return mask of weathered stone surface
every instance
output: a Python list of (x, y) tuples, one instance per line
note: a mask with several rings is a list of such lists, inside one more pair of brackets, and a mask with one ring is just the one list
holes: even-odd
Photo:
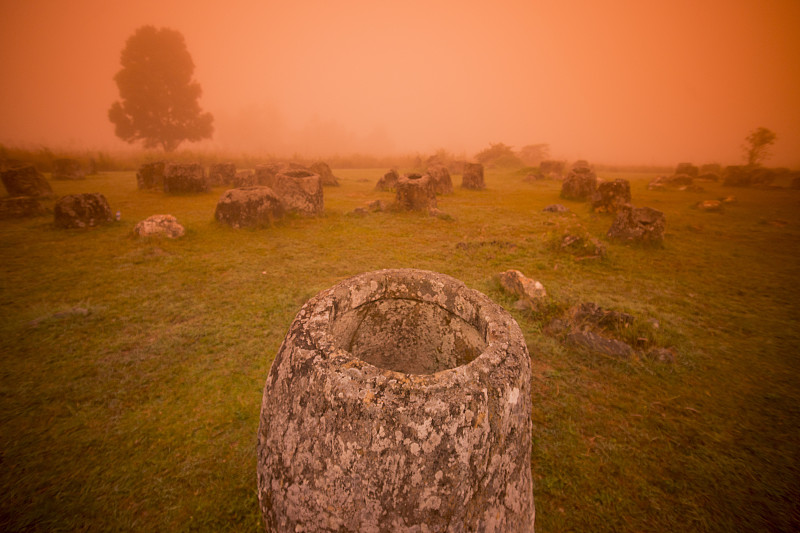
[(597, 187), (597, 178), (595, 173), (588, 165), (574, 166), (562, 183), (562, 187), (560, 195), (564, 199), (580, 201), (585, 201), (591, 199)]
[(583, 258), (601, 258), (605, 256), (606, 252), (606, 246), (581, 227), (574, 227), (568, 229), (561, 237), (558, 243), (558, 250)]
[(319, 175), (323, 186), (339, 186), (338, 179), (334, 175), (329, 165), (322, 161), (316, 161), (308, 167), (310, 171)]
[(263, 395), (257, 450), (258, 499), (267, 530), (279, 532), (310, 531), (394, 532), (399, 531), (478, 531), (533, 532), (534, 510), (530, 464), (531, 446), (530, 358), (520, 329), (511, 316), (484, 295), (445, 275), (409, 269), (372, 272), (356, 276), (318, 294), (304, 305), (293, 322), (269, 372)]
[(135, 225), (134, 230), (134, 234), (141, 237), (158, 236), (162, 236), (170, 238), (181, 238), (185, 233), (185, 229), (177, 220), (174, 216), (167, 214), (161, 215), (153, 215)]
[(375, 200), (368, 203), (367, 207), (369, 211), (376, 212), (381, 212), (386, 210), (386, 204), (381, 200)]
[(0, 173), (0, 177), (7, 191), (10, 196), (43, 197), (53, 197), (53, 190), (49, 183), (41, 173), (39, 173), (33, 165), (22, 166), (9, 168)]
[(396, 185), (396, 209), (403, 210), (424, 211), (437, 206), (435, 186), (429, 175), (411, 174), (407, 174), (400, 178)]
[(231, 162), (224, 162), (220, 163), (212, 163), (209, 168), (208, 179), (210, 187), (216, 186), (231, 185), (234, 181), (237, 173), (235, 164)]
[(616, 217), (607, 234), (609, 238), (628, 243), (651, 244), (659, 244), (663, 242), (664, 233), (666, 225), (666, 219), (663, 212), (647, 207), (638, 208), (631, 206), (626, 206), (618, 210)]
[(44, 210), (38, 199), (33, 197), (7, 197), (5, 198), (0, 198), (0, 219), (9, 219), (39, 216), (44, 214)]
[(208, 192), (210, 188), (203, 166), (198, 163), (171, 163), (166, 165), (165, 171), (163, 188), (165, 193), (197, 193)]
[(584, 331), (574, 331), (568, 334), (566, 338), (567, 345), (589, 351), (614, 357), (627, 358), (633, 354), (633, 349), (627, 344), (618, 340), (609, 338), (589, 330)]
[(164, 185), (164, 177), (166, 162), (164, 161), (157, 161), (148, 163), (142, 164), (136, 175), (138, 189), (144, 190), (149, 189), (163, 189)]
[(54, 222), (57, 227), (66, 228), (85, 228), (107, 223), (113, 220), (111, 209), (104, 195), (100, 193), (84, 193), (61, 197), (55, 204), (54, 213)]
[(261, 227), (270, 225), (283, 216), (285, 210), (283, 204), (271, 188), (264, 186), (254, 186), (228, 190), (221, 196), (216, 206), (215, 219), (234, 228), (249, 227)]
[(80, 180), (86, 178), (79, 162), (74, 159), (64, 158), (61, 158), (53, 160), (53, 167), (51, 175), (52, 179), (57, 180)]
[(394, 169), (390, 169), (376, 184), (375, 190), (380, 191), (387, 191), (394, 190), (398, 181), (400, 177), (398, 172)]
[(467, 162), (464, 166), (464, 170), (462, 176), (462, 180), (461, 187), (466, 189), (477, 190), (481, 190), (486, 188), (484, 180), (484, 168), (482, 164), (478, 163), (471, 163)]
[(539, 174), (543, 177), (550, 179), (562, 179), (563, 177), (565, 166), (565, 161), (549, 160), (540, 161), (539, 168)]
[(445, 165), (433, 165), (427, 168), (427, 173), (433, 182), (434, 188), (436, 194), (449, 194), (453, 192), (453, 185), (449, 170)]
[(568, 208), (561, 204), (553, 204), (546, 206), (543, 210), (544, 212), (565, 213), (569, 212), (570, 210)]
[(275, 184), (277, 175), (281, 172), (289, 169), (288, 165), (284, 163), (270, 163), (266, 164), (260, 164), (255, 167), (255, 185), (273, 187)]
[(596, 189), (592, 196), (592, 208), (594, 211), (614, 213), (622, 206), (631, 203), (630, 181), (622, 179), (617, 179), (613, 181), (603, 182), (598, 184)]
[(245, 170), (238, 170), (232, 182), (233, 188), (239, 188), (255, 186), (256, 184), (256, 176), (254, 170), (247, 169)]
[(319, 175), (307, 170), (284, 170), (278, 173), (273, 179), (272, 190), (280, 200), (285, 211), (291, 213), (296, 213), (306, 216), (316, 216), (322, 214), (324, 206), (323, 188)]
[(504, 290), (520, 299), (514, 304), (517, 308), (537, 309), (547, 296), (544, 286), (538, 281), (527, 278), (524, 274), (517, 270), (508, 270), (499, 274), (499, 281)]

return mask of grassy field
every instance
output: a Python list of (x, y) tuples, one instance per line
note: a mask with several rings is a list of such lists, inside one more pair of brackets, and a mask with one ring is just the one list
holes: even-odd
[[(270, 364), (296, 312), (307, 298), (349, 276), (379, 268), (416, 267), (454, 276), (511, 310), (525, 334), (533, 365), (533, 469), (538, 531), (798, 531), (800, 527), (800, 191), (731, 189), (704, 182), (705, 193), (647, 191), (648, 174), (600, 174), (600, 178), (630, 178), (634, 203), (666, 212), (667, 233), (663, 248), (644, 249), (609, 243), (605, 259), (578, 259), (551, 246), (566, 227), (579, 225), (603, 241), (612, 218), (589, 213), (587, 204), (559, 201), (557, 181), (526, 183), (515, 173), (488, 172), (486, 191), (459, 190), (438, 200), (452, 221), (415, 213), (375, 213), (359, 218), (347, 213), (373, 199), (392, 200), (392, 194), (371, 191), (384, 170), (336, 170), (342, 187), (325, 189), (325, 216), (314, 219), (293, 218), (262, 230), (235, 230), (216, 224), (212, 214), (223, 188), (203, 195), (173, 196), (136, 190), (134, 172), (110, 172), (78, 182), (51, 182), (56, 193), (103, 192), (122, 221), (86, 231), (55, 229), (51, 216), (0, 223), (0, 531), (256, 531), (261, 528), (256, 493), (255, 445), (262, 389)], [(658, 340), (678, 352), (675, 363), (660, 363), (643, 357), (621, 360), (572, 351), (542, 331), (549, 316), (513, 310), (513, 299), (501, 291), (495, 275), (512, 267), (544, 283), (555, 310), (588, 301), (659, 322)], [(140, 240), (131, 235), (136, 222), (160, 212), (175, 215), (188, 231), (181, 240)], [(721, 214), (693, 210), (695, 202), (733, 194), (739, 199)], [(543, 206), (560, 202), (570, 207), (572, 216), (541, 212)]]

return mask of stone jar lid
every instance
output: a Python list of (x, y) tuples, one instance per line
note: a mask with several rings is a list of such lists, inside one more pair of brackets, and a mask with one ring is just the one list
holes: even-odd
[(267, 531), (323, 530), (368, 531), (426, 530), (437, 531), (483, 530), (524, 532), (533, 530), (534, 510), (530, 464), (531, 440), (530, 358), (521, 332), (513, 317), (487, 297), (447, 275), (412, 269), (374, 271), (350, 278), (310, 299), (298, 313), (273, 363), (264, 389), (258, 447), (259, 500)]

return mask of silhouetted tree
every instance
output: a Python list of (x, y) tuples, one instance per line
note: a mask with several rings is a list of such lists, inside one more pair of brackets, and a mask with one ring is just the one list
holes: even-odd
[(503, 143), (490, 143), (489, 148), (484, 149), (475, 155), (475, 159), (480, 163), (486, 166), (503, 167), (509, 167), (522, 166), (522, 162), (513, 151), (512, 147), (508, 146)]
[(752, 167), (757, 166), (769, 156), (769, 147), (776, 141), (776, 134), (767, 128), (760, 127), (751, 132), (746, 138), (746, 143), (743, 147), (746, 154), (747, 164)]
[(146, 148), (160, 146), (167, 152), (174, 151), (182, 141), (194, 142), (213, 136), (213, 118), (210, 113), (201, 111), (198, 101), (203, 89), (193, 78), (194, 64), (180, 32), (167, 28), (158, 29), (152, 26), (142, 26), (128, 39), (121, 55), (121, 70), (113, 77), (119, 89), (121, 101), (114, 102), (108, 113), (109, 119), (115, 126), (115, 132), (118, 137), (130, 143), (142, 140)]

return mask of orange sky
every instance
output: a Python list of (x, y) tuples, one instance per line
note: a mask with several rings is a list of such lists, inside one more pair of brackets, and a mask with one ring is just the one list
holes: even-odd
[(673, 164), (680, 161), (742, 163), (742, 141), (753, 128), (767, 126), (779, 135), (769, 164), (800, 167), (800, 0), (526, 0), (406, 0), (402, 1), (356, 0), (229, 1), (0, 0), (0, 142), (12, 145), (49, 145), (56, 148), (112, 148), (128, 146), (115, 139), (106, 111), (118, 95), (112, 76), (119, 70), (119, 56), (127, 38), (141, 25), (167, 26), (183, 33), (196, 66), (195, 77), (205, 90), (200, 105), (215, 116), (215, 139), (192, 147), (318, 156), (355, 152), (405, 153), (443, 148), (469, 156), (494, 141), (515, 146), (549, 142), (553, 156), (610, 163)]

